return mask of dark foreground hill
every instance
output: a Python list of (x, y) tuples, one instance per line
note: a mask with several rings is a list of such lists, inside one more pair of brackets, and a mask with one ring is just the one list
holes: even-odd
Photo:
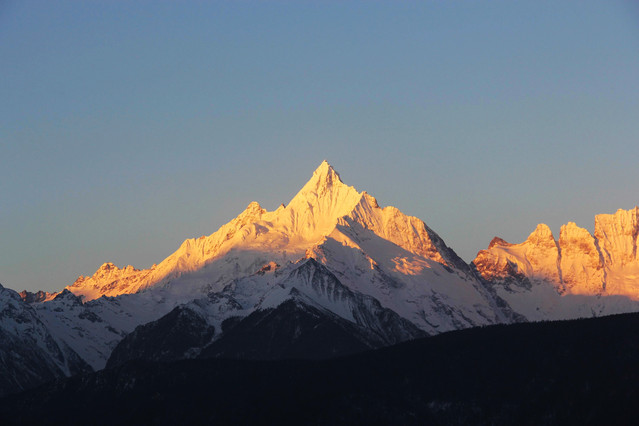
[(245, 423), (354, 424), (634, 424), (639, 415), (639, 314), (626, 314), (595, 319), (493, 326), (448, 333), (344, 358), (321, 361), (259, 361), (212, 359), (162, 363), (135, 361), (117, 367), (48, 384), (37, 389), (0, 400), (0, 424), (240, 424)]

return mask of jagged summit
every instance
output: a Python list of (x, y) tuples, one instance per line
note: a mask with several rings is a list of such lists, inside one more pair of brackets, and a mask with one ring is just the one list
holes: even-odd
[(602, 254), (609, 263), (621, 267), (639, 261), (639, 254), (637, 250), (639, 243), (639, 207), (635, 206), (632, 210), (619, 210), (613, 214), (602, 214), (595, 216), (595, 238), (599, 241), (599, 245), (602, 250)]
[(556, 243), (552, 232), (549, 226), (542, 223), (537, 225), (536, 229), (528, 236), (527, 241), (536, 246), (541, 246), (554, 247)]
[(338, 218), (349, 214), (361, 200), (362, 194), (353, 187), (343, 183), (339, 175), (327, 161), (323, 161), (315, 171), (310, 179), (286, 206), (282, 221), (290, 221), (291, 233), (308, 241), (319, 239), (330, 232), (335, 225)]
[(313, 173), (313, 176), (307, 185), (315, 185), (318, 189), (329, 188), (334, 184), (343, 184), (343, 183), (339, 174), (325, 159)]
[(249, 220), (254, 219), (258, 219), (268, 211), (260, 206), (262, 205), (255, 201), (252, 201), (240, 215), (238, 215), (237, 219), (243, 219), (247, 218)]
[(317, 168), (313, 173), (313, 175), (326, 175), (337, 176), (337, 178), (341, 180), (339, 174), (327, 160), (323, 160)]
[(338, 193), (351, 189), (354, 194), (361, 195), (354, 188), (347, 185), (342, 181), (338, 172), (325, 160), (324, 160), (313, 173), (311, 177), (290, 202), (288, 206), (294, 205), (301, 202), (309, 201), (309, 198), (322, 198), (334, 196)]
[(639, 285), (634, 277), (639, 276), (639, 257), (637, 253), (639, 242), (639, 207), (628, 210), (619, 210), (613, 214), (602, 214), (595, 216), (595, 231), (593, 236), (587, 229), (579, 227), (573, 222), (569, 222), (561, 227), (558, 241), (555, 240), (548, 226), (541, 224), (532, 232), (525, 242), (518, 244), (490, 244), (487, 250), (481, 250), (473, 262), (484, 278), (493, 281), (497, 278), (513, 277), (519, 280), (523, 277), (547, 284), (561, 294), (609, 296), (625, 296), (634, 300), (639, 300)]
[(513, 245), (509, 243), (503, 239), (499, 237), (495, 236), (490, 242), (488, 247), (489, 249), (495, 246), (510, 246)]

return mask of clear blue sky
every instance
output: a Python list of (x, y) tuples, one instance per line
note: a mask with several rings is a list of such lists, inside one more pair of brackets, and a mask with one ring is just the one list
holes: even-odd
[(346, 182), (377, 197), (381, 205), (395, 205), (406, 213), (420, 217), (468, 262), (497, 234), (510, 242), (522, 242), (540, 221), (549, 224), (557, 238), (561, 224), (572, 220), (592, 231), (594, 215), (639, 205), (639, 3), (632, 1), (532, 1), (316, 2), (0, 1), (0, 283), (13, 289), (58, 290), (107, 261), (144, 268), (163, 260), (186, 238), (210, 234), (255, 200), (270, 209), (290, 200), (324, 158), (330, 161)]

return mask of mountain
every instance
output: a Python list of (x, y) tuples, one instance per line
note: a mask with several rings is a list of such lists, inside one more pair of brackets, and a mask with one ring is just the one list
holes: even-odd
[[(122, 268), (106, 262), (90, 277), (82, 277), (59, 293), (47, 294), (22, 292), (22, 301), (55, 339), (62, 342), (95, 370), (103, 369), (109, 358), (116, 364), (136, 356), (164, 360), (198, 356), (297, 357), (328, 357), (386, 345), (447, 330), (508, 320), (508, 313), (499, 309), (468, 266), (421, 220), (403, 214), (394, 207), (381, 208), (373, 197), (343, 183), (339, 175), (327, 162), (323, 162), (289, 203), (269, 213), (254, 201), (234, 219), (209, 236), (186, 240), (171, 256), (148, 269)], [(263, 332), (270, 338), (250, 339)], [(277, 324), (291, 325), (289, 330)]]
[(218, 359), (202, 359), (171, 362), (132, 361), (116, 367), (55, 382), (29, 392), (0, 399), (0, 418), (7, 424), (101, 424), (387, 424), (482, 425), (498, 424), (551, 425), (577, 424), (582, 425), (634, 424), (639, 413), (635, 400), (639, 397), (637, 358), (639, 354), (639, 313), (602, 318), (480, 327), (451, 332), (345, 357), (322, 360), (285, 360), (269, 361)]
[(86, 300), (103, 295), (115, 295), (138, 292), (142, 289), (161, 289), (171, 297), (185, 301), (214, 292), (218, 292), (235, 279), (252, 274), (271, 262), (282, 265), (310, 256), (325, 264), (347, 287), (373, 297), (431, 333), (463, 327), (504, 321), (508, 315), (500, 312), (467, 265), (448, 247), (438, 235), (417, 218), (408, 216), (392, 206), (381, 208), (374, 197), (344, 184), (336, 171), (325, 160), (287, 206), (283, 204), (275, 211), (267, 212), (254, 201), (236, 218), (209, 236), (186, 240), (178, 250), (158, 265), (148, 270), (139, 271), (131, 267), (121, 269), (106, 263), (90, 278), (82, 277), (67, 289)]
[(0, 285), (0, 395), (30, 388), (43, 382), (66, 376), (92, 371), (88, 364), (62, 340), (56, 337), (41, 320), (33, 307), (24, 301), (18, 293)]
[[(26, 312), (34, 326), (24, 336), (16, 331), (11, 319), (2, 319), (0, 330), (15, 330), (0, 342), (0, 350), (7, 354), (30, 338), (55, 342), (62, 356), (47, 343), (27, 358), (29, 363), (53, 366), (26, 385), (13, 382), (14, 390), (87, 368), (98, 370), (141, 358), (156, 361), (173, 361), (186, 358), (227, 357), (258, 359), (300, 358), (319, 359), (349, 354), (453, 330), (503, 323), (598, 316), (639, 310), (637, 241), (639, 209), (597, 216), (594, 236), (572, 223), (562, 227), (558, 241), (547, 226), (540, 225), (523, 244), (510, 244), (496, 237), (468, 266), (429, 226), (391, 206), (381, 207), (374, 197), (345, 184), (339, 175), (325, 160), (288, 204), (269, 212), (253, 201), (241, 214), (210, 235), (186, 240), (173, 254), (147, 270), (104, 263), (91, 277), (81, 277), (57, 294), (0, 292), (2, 318), (13, 318), (16, 309)], [(20, 377), (28, 363), (12, 362), (6, 377)]]
[(488, 248), (479, 252), (472, 265), (495, 294), (506, 301), (513, 310), (529, 320), (560, 319), (605, 315), (624, 312), (636, 311), (639, 306), (639, 257), (637, 251), (639, 235), (639, 207), (629, 210), (619, 210), (614, 214), (602, 214), (595, 217), (595, 235), (571, 222), (561, 227), (559, 239), (555, 239), (549, 227), (541, 223), (522, 244), (511, 244), (499, 238), (493, 239)]
[[(244, 319), (257, 311), (272, 309), (293, 298), (299, 308), (302, 300), (295, 297), (296, 291), (305, 296), (304, 303), (334, 319), (338, 328), (342, 319), (355, 325), (351, 330), (370, 329), (376, 337), (364, 339), (363, 347), (369, 348), (448, 330), (515, 320), (513, 313), (490, 294), (473, 272), (437, 234), (419, 219), (405, 215), (392, 206), (381, 208), (375, 198), (343, 183), (339, 175), (327, 162), (323, 162), (289, 203), (269, 213), (254, 201), (237, 217), (209, 236), (186, 240), (177, 251), (150, 269), (120, 268), (110, 263), (103, 264), (92, 277), (81, 277), (65, 290), (76, 295), (101, 321), (89, 324), (75, 313), (74, 319), (64, 318), (71, 310), (45, 309), (47, 303), (40, 304), (42, 311), (68, 326), (65, 330), (67, 340), (76, 342), (77, 349), (96, 368), (102, 368), (118, 342), (137, 327), (158, 320), (158, 326), (169, 327), (170, 320), (161, 318), (180, 305), (193, 312), (192, 317), (202, 316), (213, 331), (212, 341), (224, 335), (222, 323), (230, 318)], [(301, 272), (305, 267), (317, 270), (321, 266), (319, 275), (330, 276), (330, 287), (339, 289), (340, 300), (311, 285)], [(146, 342), (159, 328), (150, 325), (128, 338), (124, 343), (138, 347), (130, 353), (149, 353), (133, 341), (135, 335)], [(203, 347), (185, 350), (178, 344), (172, 353), (181, 352), (194, 357)], [(169, 317), (179, 322), (180, 315)]]
[[(365, 256), (363, 267), (374, 270), (379, 264), (366, 251), (372, 251), (401, 279), (419, 276), (416, 281), (435, 281), (458, 287), (464, 287), (470, 273), (468, 266), (429, 228), (419, 219), (407, 216), (394, 207), (380, 208), (373, 197), (343, 183), (338, 173), (325, 161), (313, 173), (311, 178), (287, 205), (282, 204), (276, 211), (268, 212), (256, 202), (251, 202), (244, 212), (211, 235), (185, 241), (179, 249), (159, 264), (145, 270), (138, 270), (130, 266), (121, 269), (110, 263), (103, 264), (92, 277), (81, 277), (66, 289), (88, 301), (104, 295), (115, 296), (153, 288), (164, 288), (172, 297), (186, 301), (213, 291), (219, 291), (234, 279), (251, 274), (270, 262), (283, 264), (300, 259), (308, 254), (322, 259), (323, 263), (331, 263), (322, 256), (333, 249), (357, 253), (349, 253), (359, 268), (360, 256)], [(486, 322), (480, 316), (489, 314), (490, 308), (486, 306), (483, 313), (465, 312), (471, 320), (456, 318), (457, 322)], [(376, 292), (370, 284), (358, 283), (358, 289)], [(384, 279), (388, 281), (394, 279), (392, 275)], [(482, 303), (479, 296), (474, 302)], [(367, 280), (379, 278), (366, 276)], [(455, 328), (451, 323), (447, 329)]]

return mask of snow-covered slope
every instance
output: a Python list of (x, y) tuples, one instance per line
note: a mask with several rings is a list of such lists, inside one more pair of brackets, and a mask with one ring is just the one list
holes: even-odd
[(104, 367), (112, 350), (124, 336), (134, 330), (136, 326), (157, 319), (168, 312), (176, 306), (177, 302), (162, 298), (160, 294), (141, 293), (137, 294), (126, 294), (119, 297), (104, 297), (85, 303), (77, 296), (65, 289), (52, 300), (47, 302), (34, 304), (33, 308), (38, 317), (53, 336), (64, 342), (78, 354), (94, 369), (100, 369)]
[(7, 289), (0, 285), (0, 395), (38, 385), (48, 380), (79, 373), (91, 371), (91, 369), (72, 348), (48, 329), (32, 306), (22, 300), (19, 294), (11, 289)]
[(639, 310), (639, 259), (637, 255), (637, 245), (639, 208), (626, 211), (620, 210), (613, 214), (604, 214), (595, 216), (595, 236), (571, 222), (561, 227), (559, 241), (555, 240), (549, 228), (541, 223), (525, 242), (518, 244), (510, 244), (498, 238), (494, 239), (487, 249), (479, 252), (473, 264), (491, 289), (509, 304), (512, 309), (531, 320), (572, 318), (635, 311)]
[(431, 334), (455, 329), (504, 321), (504, 315), (467, 266), (442, 240), (419, 219), (404, 215), (393, 207), (380, 208), (374, 198), (366, 194), (353, 213), (340, 219), (335, 229), (319, 244), (309, 250), (309, 254), (323, 263), (346, 285), (355, 290), (371, 296)]
[[(260, 318), (260, 327), (264, 327), (265, 313), (276, 311), (284, 304), (294, 300), (296, 306), (310, 307), (316, 313), (321, 313), (323, 323), (334, 323), (337, 329), (343, 328), (345, 324), (351, 324), (345, 329), (353, 331), (357, 342), (367, 348), (384, 346), (427, 335), (416, 326), (393, 311), (383, 307), (375, 298), (351, 290), (340, 282), (325, 266), (310, 258), (282, 267), (271, 263), (251, 276), (235, 280), (219, 292), (213, 292), (206, 298), (198, 299), (181, 306), (155, 322), (138, 327), (116, 347), (109, 362), (114, 365), (141, 355), (158, 361), (197, 356), (209, 344), (221, 339), (243, 342), (241, 346), (246, 346), (249, 340), (257, 338), (254, 323), (256, 316)], [(299, 331), (291, 338), (307, 340), (314, 327), (306, 328), (307, 324), (299, 323), (298, 314), (287, 319), (289, 329)], [(263, 344), (269, 347), (277, 346), (275, 342), (284, 343), (288, 335), (282, 336), (275, 327), (268, 338), (262, 336)], [(335, 343), (330, 336), (323, 335), (323, 341), (330, 346)], [(316, 358), (316, 354), (308, 348), (305, 357)], [(192, 318), (197, 327), (185, 323), (184, 318)], [(304, 348), (296, 347), (296, 355), (302, 356)], [(180, 339), (172, 337), (175, 330), (180, 330)], [(344, 338), (342, 330), (335, 338), (339, 340)], [(286, 321), (279, 315), (277, 321)], [(257, 352), (252, 358), (261, 358)], [(204, 345), (202, 339), (210, 339)], [(246, 333), (247, 327), (252, 333)], [(247, 323), (253, 324), (250, 328)]]

